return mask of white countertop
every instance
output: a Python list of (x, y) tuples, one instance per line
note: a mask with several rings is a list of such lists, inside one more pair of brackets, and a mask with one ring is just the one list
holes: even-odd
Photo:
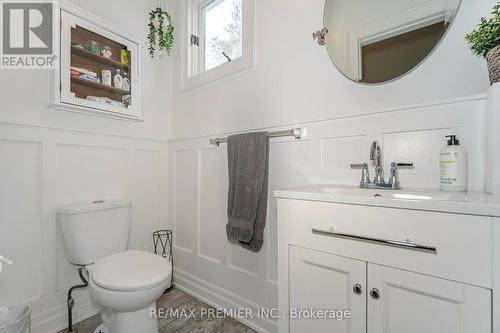
[(313, 185), (307, 185), (274, 191), (274, 196), (278, 198), (339, 203), (407, 209), (432, 211), (463, 214), (500, 217), (500, 197), (481, 192), (443, 192), (433, 189), (425, 189), (409, 188), (401, 190), (367, 189), (361, 189), (355, 186), (318, 184)]

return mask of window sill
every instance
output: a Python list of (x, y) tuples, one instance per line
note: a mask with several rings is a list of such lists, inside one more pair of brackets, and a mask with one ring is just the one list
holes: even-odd
[(184, 79), (181, 85), (181, 90), (182, 92), (191, 90), (216, 81), (233, 76), (234, 75), (254, 67), (253, 57), (245, 56), (219, 66), (210, 70), (191, 77)]

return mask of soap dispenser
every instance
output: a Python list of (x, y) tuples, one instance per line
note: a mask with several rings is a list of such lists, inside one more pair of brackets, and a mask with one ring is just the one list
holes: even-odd
[(449, 191), (454, 192), (467, 191), (468, 177), (468, 154), (465, 148), (459, 145), (459, 141), (455, 135), (449, 135), (446, 147), (443, 148), (440, 153), (440, 187), (442, 191)]

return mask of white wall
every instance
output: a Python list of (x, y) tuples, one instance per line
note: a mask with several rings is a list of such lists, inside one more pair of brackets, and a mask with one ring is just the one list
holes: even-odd
[[(55, 110), (47, 107), (50, 101), (50, 73), (46, 71), (17, 70), (0, 71), (0, 95), (2, 103), (0, 115), (0, 253), (16, 261), (0, 275), (0, 305), (28, 302), (33, 305), (33, 332), (38, 333), (54, 332), (66, 325), (66, 293), (69, 287), (78, 282), (77, 272), (67, 261), (55, 216), (56, 207), (66, 203), (110, 198), (130, 198), (133, 203), (132, 230), (130, 247), (140, 249), (152, 247), (152, 232), (167, 225), (167, 198), (168, 168), (167, 139), (170, 135), (171, 101), (171, 66), (169, 57), (151, 60), (146, 48), (142, 48), (142, 107), (144, 122), (135, 122)], [(101, 17), (142, 40), (146, 40), (148, 11), (156, 6), (156, 1), (74, 0), (73, 3)], [(95, 314), (97, 310), (86, 292), (76, 292), (75, 320)]]
[[(402, 185), (406, 187), (439, 187), (438, 152), (445, 143), (444, 135), (457, 132), (470, 154), (470, 185), (473, 190), (483, 190), (483, 146), (485, 93), (489, 85), (485, 61), (474, 56), (467, 46), (463, 36), (477, 24), (479, 18), (489, 13), (495, 1), (463, 0), (455, 22), (443, 42), (422, 66), (405, 77), (388, 84), (372, 86), (361, 85), (348, 81), (332, 65), (325, 49), (312, 40), (311, 33), (322, 27), (323, 0), (274, 0), (256, 2), (256, 67), (239, 74), (189, 91), (179, 91), (180, 62), (178, 48), (174, 57), (173, 140), (169, 142), (170, 158), (170, 217), (175, 230), (176, 282), (179, 286), (217, 305), (228, 306), (272, 307), (276, 305), (276, 245), (278, 234), (276, 228), (275, 201), (270, 195), (265, 244), (261, 252), (254, 254), (228, 243), (225, 236), (227, 181), (227, 163), (225, 147), (218, 148), (208, 145), (209, 137), (242, 131), (264, 129), (272, 130), (289, 128), (295, 125), (308, 128), (309, 137), (303, 140), (275, 139), (271, 143), (270, 166), (270, 192), (279, 187), (311, 183), (335, 183), (356, 185), (359, 181), (360, 171), (349, 171), (348, 164), (367, 161), (370, 142), (377, 138), (384, 146), (384, 158), (387, 164), (392, 161), (414, 161), (415, 170), (401, 170)], [(255, 319), (248, 323), (262, 331), (275, 331), (275, 322)], [(173, 5), (178, 14), (179, 4), (178, 0)]]
[[(65, 324), (65, 296), (68, 286), (76, 282), (76, 274), (65, 258), (55, 222), (55, 210), (58, 205), (74, 201), (121, 196), (129, 197), (134, 201), (132, 246), (138, 249), (149, 243), (151, 231), (169, 222), (175, 226), (177, 275), (178, 285), (217, 305), (276, 306), (276, 248), (275, 200), (270, 199), (266, 241), (262, 252), (254, 254), (227, 243), (224, 232), (227, 178), (225, 149), (208, 146), (208, 136), (264, 128), (288, 128), (290, 124), (298, 124), (309, 129), (309, 138), (297, 142), (279, 138), (272, 143), (270, 191), (278, 187), (312, 182), (357, 183), (358, 173), (347, 169), (348, 163), (366, 160), (369, 143), (375, 138), (384, 143), (386, 160), (414, 160), (416, 170), (401, 172), (403, 186), (437, 187), (437, 168), (433, 158), (443, 143), (442, 136), (451, 132), (458, 133), (471, 154), (471, 184), (474, 189), (482, 189), (482, 143), (484, 96), (469, 97), (486, 91), (488, 83), (484, 61), (473, 56), (462, 38), (477, 22), (478, 18), (489, 13), (494, 1), (464, 0), (455, 23), (444, 41), (426, 63), (408, 76), (387, 85), (365, 86), (347, 81), (331, 64), (325, 49), (318, 47), (310, 35), (322, 26), (323, 0), (274, 0), (256, 2), (256, 67), (232, 77), (186, 92), (179, 92), (179, 45), (175, 46), (174, 63), (167, 59), (150, 60), (144, 49), (142, 61), (143, 123), (135, 123), (49, 109), (49, 73), (42, 71), (0, 71), (0, 95), (3, 104), (0, 113), (0, 252), (17, 262), (0, 275), (0, 304), (29, 301), (34, 307), (34, 332), (51, 332)], [(78, 5), (143, 39), (146, 34), (147, 13), (157, 1), (72, 0)], [(97, 311), (85, 293), (79, 293), (75, 318), (82, 318)], [(250, 323), (267, 331), (274, 331), (274, 322), (263, 320)], [(169, 2), (179, 23), (179, 0)], [(363, 116), (390, 109), (401, 111)], [(173, 137), (168, 154), (165, 138)], [(168, 190), (171, 196), (166, 208)]]
[[(488, 86), (485, 61), (474, 56), (467, 46), (464, 37), (478, 22), (479, 18), (488, 14), (494, 4), (494, 0), (479, 1), (463, 0), (455, 22), (441, 45), (420, 68), (404, 78), (388, 84), (373, 86), (361, 85), (347, 80), (332, 65), (325, 49), (312, 40), (311, 33), (322, 27), (323, 0), (275, 0), (271, 1), (256, 1), (256, 67), (251, 70), (197, 89), (185, 92), (176, 91), (174, 97), (173, 138), (184, 138), (268, 127), (370, 113), (395, 108), (402, 108), (415, 104), (426, 103), (484, 93)], [(178, 76), (180, 61), (176, 59), (174, 67)], [(178, 89), (179, 78), (175, 76), (174, 83)]]
[[(350, 170), (349, 163), (368, 162), (369, 148), (372, 141), (377, 140), (383, 144), (386, 175), (391, 161), (415, 162), (414, 170), (400, 170), (401, 183), (404, 188), (416, 187), (439, 188), (439, 152), (446, 142), (444, 136), (457, 133), (469, 153), (469, 185), (471, 190), (483, 190), (483, 134), (485, 100), (481, 98), (469, 99), (451, 104), (433, 105), (395, 112), (325, 121), (296, 124), (307, 129), (308, 137), (300, 140), (288, 138), (279, 138), (271, 140), (269, 197), (267, 221), (263, 250), (256, 254), (228, 243), (225, 232), (228, 183), (226, 149), (225, 144), (218, 148), (209, 144), (209, 137), (178, 140), (169, 142), (170, 158), (170, 212), (174, 227), (175, 281), (182, 288), (204, 298), (217, 305), (231, 308), (240, 307), (275, 307), (277, 299), (277, 243), (276, 202), (271, 193), (279, 188), (315, 183), (359, 185), (361, 170)], [(275, 327), (272, 321), (254, 319), (246, 323), (260, 330), (273, 332)], [(268, 130), (280, 130), (288, 127), (275, 127)]]
[[(169, 57), (151, 59), (144, 44), (141, 50), (142, 90), (142, 111), (145, 122), (140, 123), (121, 121), (83, 114), (56, 110), (45, 107), (50, 101), (50, 71), (42, 70), (37, 71), (27, 70), (5, 70), (0, 72), (0, 81), (2, 101), (2, 108), (0, 112), (0, 121), (5, 122), (19, 123), (40, 126), (75, 129), (100, 132), (119, 135), (156, 139), (166, 139), (170, 136), (171, 98), (171, 66)], [(70, 2), (100, 17), (123, 30), (124, 33), (137, 37), (140, 41), (146, 41), (147, 31), (148, 13), (150, 9), (156, 6), (156, 0), (139, 1), (99, 0), (71, 0)]]

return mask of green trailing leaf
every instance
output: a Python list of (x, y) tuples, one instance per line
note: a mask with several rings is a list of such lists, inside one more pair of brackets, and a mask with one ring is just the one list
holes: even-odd
[(470, 45), (475, 54), (485, 57), (488, 52), (492, 49), (500, 44), (500, 1), (494, 7), (490, 18), (481, 18), (480, 23), (475, 30), (470, 33), (466, 35), (466, 39)]
[(169, 13), (160, 8), (155, 9), (150, 11), (149, 16), (149, 21), (148, 25), (149, 29), (148, 37), (149, 43), (148, 49), (151, 57), (153, 57), (158, 47), (158, 51), (165, 51), (169, 55), (171, 54), (172, 46), (174, 39), (174, 29), (171, 17)]

